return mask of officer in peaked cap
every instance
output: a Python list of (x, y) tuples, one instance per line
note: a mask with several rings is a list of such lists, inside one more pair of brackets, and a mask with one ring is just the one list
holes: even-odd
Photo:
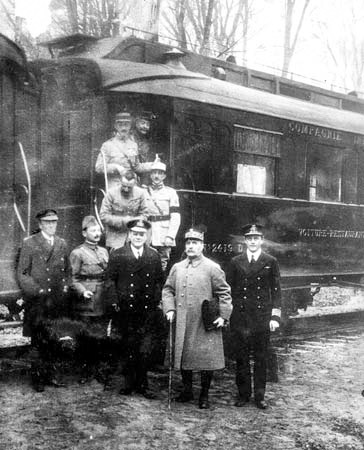
[(160, 258), (157, 252), (147, 245), (147, 232), (151, 226), (149, 222), (143, 218), (135, 218), (127, 222), (129, 241), (124, 246), (113, 251), (110, 256), (108, 272), (109, 278), (108, 282), (113, 289), (116, 306), (113, 322), (122, 339), (122, 346), (125, 350), (124, 356), (124, 371), (125, 383), (120, 392), (123, 396), (137, 392), (148, 398), (153, 398), (155, 394), (148, 388), (147, 372), (154, 363), (154, 356), (158, 349), (159, 323), (158, 314), (162, 314), (160, 308), (161, 292), (163, 280), (163, 273)]
[(132, 133), (134, 141), (137, 142), (139, 159), (141, 164), (141, 168), (143, 172), (138, 174), (141, 178), (140, 183), (142, 185), (147, 185), (149, 181), (149, 175), (150, 165), (153, 160), (152, 143), (150, 138), (151, 120), (155, 117), (152, 112), (144, 111), (136, 112), (134, 125)]
[(231, 260), (227, 273), (227, 280), (232, 289), (233, 309), (230, 325), (236, 362), (236, 380), (238, 391), (238, 397), (234, 405), (240, 407), (245, 405), (249, 400), (252, 393), (252, 384), (250, 368), (250, 354), (253, 353), (254, 365), (254, 397), (256, 405), (259, 409), (267, 409), (267, 404), (264, 399), (266, 384), (266, 365), (270, 335), (270, 331), (275, 331), (280, 325), (281, 306), (280, 272), (277, 259), (262, 250), (263, 238), (263, 227), (256, 223), (244, 225), (242, 230), (247, 248), (244, 252)]
[(104, 305), (105, 289), (104, 282), (107, 265), (109, 257), (106, 249), (98, 245), (101, 235), (101, 229), (99, 224), (94, 216), (88, 215), (83, 218), (81, 227), (84, 242), (74, 249), (70, 255), (70, 261), (72, 272), (72, 285), (74, 293), (72, 300), (73, 311), (77, 319), (87, 324), (87, 329), (79, 343), (79, 360), (81, 368), (81, 373), (80, 382), (83, 383), (93, 376), (98, 362), (98, 356), (94, 347), (95, 340), (100, 329), (106, 330), (107, 324), (104, 314), (105, 310)]
[[(199, 399), (199, 409), (206, 409), (210, 407), (208, 395), (214, 371), (224, 368), (225, 364), (222, 335), (222, 328), (231, 315), (231, 303), (230, 288), (226, 282), (224, 273), (218, 264), (203, 256), (204, 236), (202, 229), (191, 228), (185, 234), (185, 251), (187, 258), (173, 266), (163, 289), (162, 297), (163, 309), (168, 321), (176, 321), (174, 351), (174, 368), (181, 370), (183, 389), (175, 400), (179, 402), (187, 402), (193, 400), (192, 381), (192, 370), (201, 371), (201, 389)], [(214, 322), (216, 330), (207, 332), (203, 325), (202, 314), (202, 305), (205, 299), (210, 302), (217, 301), (218, 305), (219, 315)]]
[(175, 240), (179, 229), (181, 221), (179, 199), (176, 190), (164, 184), (166, 176), (166, 164), (161, 161), (157, 154), (153, 163), (152, 163), (150, 176), (151, 182), (147, 189), (149, 196), (149, 206), (150, 214), (149, 219), (152, 225), (152, 229), (151, 246), (157, 250), (161, 257), (163, 270), (166, 271), (170, 258), (171, 250), (176, 244)]
[(105, 189), (108, 191), (120, 185), (120, 177), (127, 171), (131, 170), (137, 173), (138, 175), (149, 171), (149, 166), (143, 166), (140, 161), (139, 154), (138, 144), (133, 137), (131, 129), (132, 127), (132, 117), (129, 112), (124, 111), (116, 114), (114, 122), (115, 135), (113, 137), (102, 144), (96, 163), (95, 168), (96, 172), (104, 176), (105, 182)]
[(37, 332), (39, 325), (47, 319), (55, 319), (65, 316), (68, 312), (68, 299), (69, 275), (68, 252), (66, 242), (56, 235), (58, 216), (54, 209), (45, 209), (36, 214), (38, 220), (40, 232), (25, 238), (20, 253), (17, 274), (19, 284), (23, 294), (24, 306), (23, 335), (31, 337), (31, 343), (39, 352), (38, 358), (33, 361), (31, 368), (32, 382), (36, 391), (44, 391), (44, 384), (61, 385), (57, 379), (51, 353), (43, 354)]

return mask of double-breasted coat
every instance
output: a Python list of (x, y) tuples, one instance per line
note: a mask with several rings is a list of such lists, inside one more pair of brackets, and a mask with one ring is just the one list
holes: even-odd
[(233, 308), (230, 324), (232, 331), (244, 333), (258, 331), (269, 331), (269, 323), (272, 318), (279, 319), (278, 315), (281, 304), (280, 273), (277, 260), (272, 256), (263, 251), (257, 261), (256, 260), (252, 266), (249, 262), (246, 251), (232, 259), (227, 271), (227, 280), (231, 287), (232, 294)]
[(128, 349), (129, 353), (142, 353), (148, 357), (155, 351), (156, 340), (159, 330), (156, 329), (162, 312), (160, 308), (162, 284), (164, 276), (159, 255), (155, 250), (145, 244), (142, 256), (137, 260), (128, 242), (123, 247), (111, 252), (107, 274), (110, 295), (113, 295), (117, 308), (113, 322)]
[(17, 277), (25, 302), (23, 332), (24, 336), (31, 336), (35, 328), (42, 319), (49, 318), (56, 318), (65, 314), (68, 312), (68, 287), (70, 283), (70, 278), (67, 246), (65, 240), (55, 235), (52, 247), (46, 240), (40, 232), (25, 239), (21, 248), (17, 270)]
[(163, 312), (176, 311), (174, 358), (174, 369), (195, 370), (215, 370), (222, 369), (225, 365), (222, 335), (222, 329), (205, 331), (202, 320), (201, 308), (202, 302), (206, 299), (210, 301), (214, 298), (218, 299), (220, 315), (223, 319), (228, 320), (232, 309), (231, 303), (230, 288), (225, 279), (225, 274), (218, 264), (202, 255), (194, 260), (186, 259), (174, 265), (171, 270), (162, 292)]
[[(104, 286), (105, 274), (109, 257), (108, 253), (106, 249), (95, 244), (85, 242), (73, 250), (70, 255), (70, 261), (72, 272), (72, 287), (76, 294), (74, 300), (73, 308), (80, 316), (101, 316), (104, 311)], [(90, 291), (94, 294), (90, 299), (86, 299), (83, 295), (85, 291)]]

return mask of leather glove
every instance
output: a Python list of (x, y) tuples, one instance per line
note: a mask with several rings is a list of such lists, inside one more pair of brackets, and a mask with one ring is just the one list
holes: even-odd
[(269, 327), (270, 327), (270, 331), (273, 332), (277, 330), (279, 328), (280, 324), (275, 320), (270, 320)]
[(175, 316), (175, 312), (173, 311), (169, 311), (166, 313), (166, 317), (169, 322), (172, 322), (173, 321)]

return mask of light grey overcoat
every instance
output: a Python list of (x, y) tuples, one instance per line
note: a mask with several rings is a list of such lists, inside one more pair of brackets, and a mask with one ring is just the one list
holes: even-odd
[(220, 316), (228, 321), (232, 311), (231, 290), (225, 279), (225, 274), (218, 264), (202, 255), (196, 259), (191, 261), (187, 259), (174, 265), (171, 270), (162, 292), (163, 312), (176, 311), (174, 354), (174, 368), (188, 370), (217, 370), (225, 367), (222, 334), (221, 329), (206, 332), (203, 325), (201, 311), (201, 305), (204, 299), (211, 300), (215, 297), (219, 300)]

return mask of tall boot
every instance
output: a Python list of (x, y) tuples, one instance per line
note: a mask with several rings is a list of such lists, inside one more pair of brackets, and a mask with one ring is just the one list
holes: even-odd
[(174, 399), (178, 402), (183, 402), (181, 403), (187, 402), (193, 399), (192, 384), (192, 370), (183, 370), (182, 368), (181, 373), (183, 385), (183, 391)]
[(210, 408), (210, 404), (208, 399), (208, 395), (213, 375), (213, 371), (201, 371), (201, 391), (199, 399), (199, 408), (202, 409), (208, 409)]

